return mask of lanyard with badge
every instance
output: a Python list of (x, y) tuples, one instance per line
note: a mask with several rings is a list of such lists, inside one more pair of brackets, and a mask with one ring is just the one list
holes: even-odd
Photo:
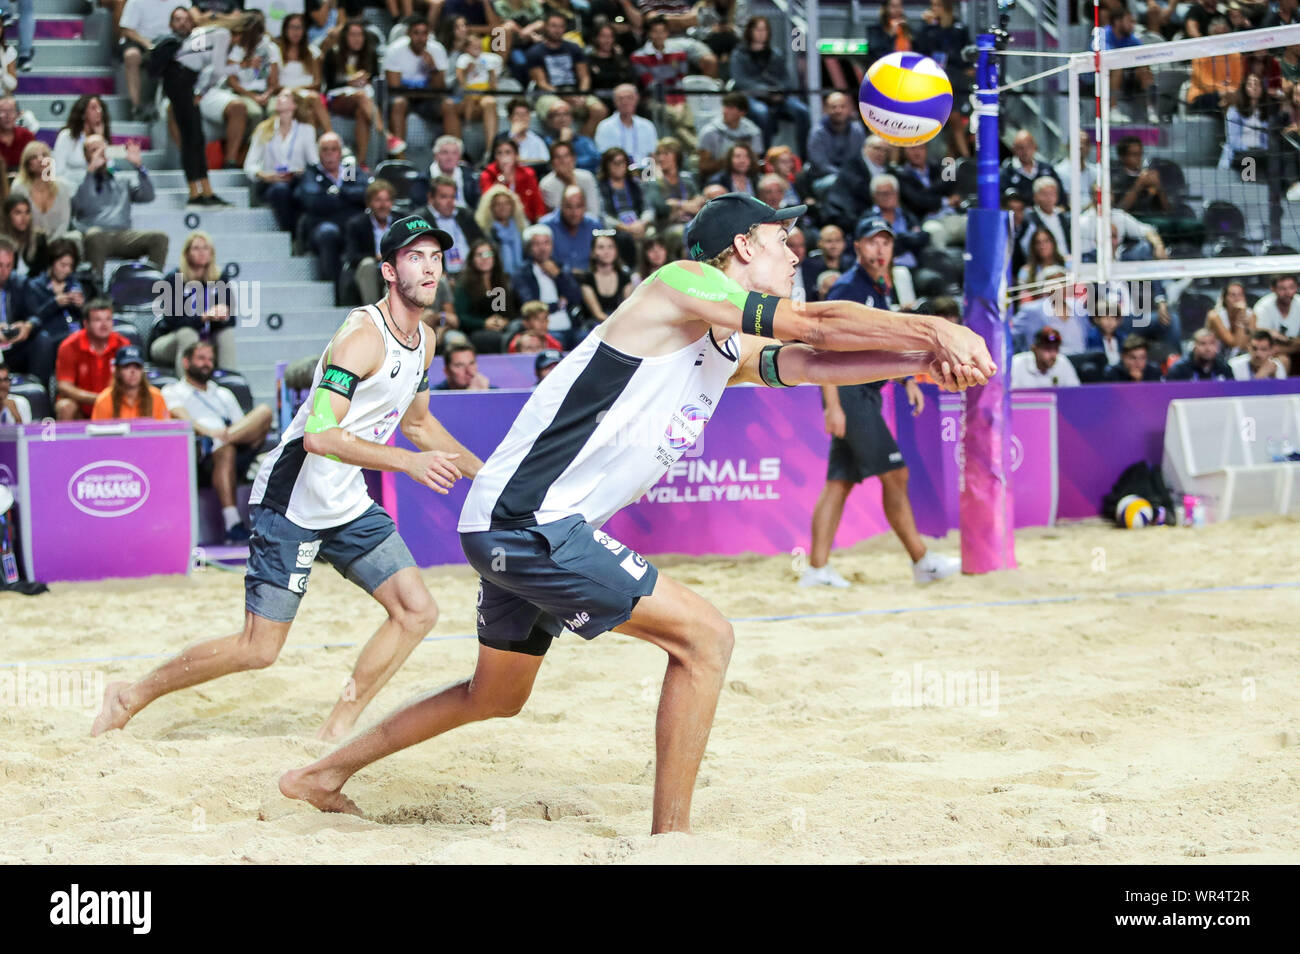
[[(299, 122), (295, 120), (292, 125), (292, 130), (282, 160), (276, 164), (275, 169), (276, 173), (286, 173), (290, 171), (290, 161), (294, 153), (294, 148), (301, 126)], [(278, 150), (280, 139), (278, 134), (273, 134), (272, 143)]]
[[(616, 191), (611, 188), (611, 200), (616, 218), (624, 225), (633, 225), (638, 219), (630, 194), (630, 189), (626, 184), (622, 190)], [(624, 199), (629, 207), (625, 210), (621, 210), (620, 198)]]

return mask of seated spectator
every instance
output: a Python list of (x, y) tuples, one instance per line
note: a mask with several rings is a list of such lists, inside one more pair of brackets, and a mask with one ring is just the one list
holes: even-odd
[(70, 228), (72, 188), (64, 181), (56, 177), (56, 167), (49, 148), (44, 142), (34, 141), (23, 150), (22, 163), (15, 177), (10, 196), (29, 199), (33, 228), (42, 231), (50, 242), (65, 237), (74, 242), (80, 251), (81, 235)]
[(879, 218), (885, 220), (895, 232), (895, 263), (909, 269), (917, 266), (916, 254), (929, 243), (929, 238), (898, 204), (898, 181), (896, 177), (887, 173), (875, 177), (871, 182), (870, 192), (874, 205), (863, 215), (863, 220)]
[(693, 11), (696, 18), (696, 24), (687, 28), (687, 35), (694, 40), (704, 44), (715, 56), (719, 67), (724, 69), (729, 66), (731, 54), (740, 42), (739, 30), (736, 20), (737, 15), (743, 13), (747, 7), (745, 0), (703, 0), (694, 4)]
[(1130, 334), (1124, 339), (1119, 363), (1109, 365), (1103, 374), (1103, 380), (1109, 383), (1132, 382), (1155, 382), (1163, 380), (1160, 369), (1153, 363), (1148, 360), (1148, 347), (1146, 339), (1137, 334)]
[(857, 222), (863, 218), (872, 204), (870, 184), (876, 176), (888, 173), (890, 148), (887, 142), (879, 136), (873, 135), (866, 138), (859, 154), (845, 161), (827, 192), (824, 204), (824, 219), (838, 225), (847, 232), (854, 229)]
[(654, 153), (659, 136), (654, 123), (636, 114), (641, 95), (633, 84), (623, 84), (612, 90), (615, 113), (598, 123), (594, 138), (597, 148), (602, 154), (610, 148), (622, 148), (630, 158), (634, 167), (639, 168), (648, 162)]
[(84, 236), (85, 255), (98, 276), (102, 275), (106, 258), (111, 257), (133, 259), (145, 254), (155, 268), (162, 268), (167, 256), (168, 238), (166, 232), (151, 230), (134, 230), (131, 226), (131, 204), (152, 202), (155, 194), (149, 175), (144, 167), (138, 141), (127, 145), (127, 160), (136, 170), (136, 176), (121, 176), (110, 170), (106, 156), (107, 143), (101, 136), (91, 135), (85, 142), (87, 174), (71, 201), (72, 214)]
[(1170, 368), (1166, 377), (1168, 381), (1205, 381), (1232, 380), (1235, 376), (1220, 352), (1220, 339), (1209, 328), (1202, 328), (1193, 333), (1193, 345), (1191, 353)]
[(11, 395), (11, 373), (9, 368), (0, 362), (0, 425), (10, 425), (30, 423), (32, 417), (30, 403), (20, 395)]
[(662, 19), (672, 37), (670, 43), (673, 49), (686, 51), (688, 71), (712, 77), (718, 76), (718, 60), (708, 45), (690, 36), (691, 29), (700, 23), (699, 5), (698, 0), (654, 0), (650, 3), (635, 3), (631, 0), (620, 0), (623, 13), (630, 22), (633, 31), (642, 31), (649, 35), (656, 20)]
[(15, 371), (35, 376), (46, 383), (53, 369), (55, 347), (48, 336), (42, 331), (40, 322), (32, 317), (27, 307), (26, 282), (13, 276), (13, 266), (18, 252), (11, 241), (0, 236), (0, 363), (8, 365)]
[(189, 234), (183, 243), (180, 264), (166, 276), (168, 298), (159, 320), (158, 333), (149, 350), (150, 360), (161, 365), (172, 364), (179, 378), (183, 373), (182, 353), (192, 342), (210, 339), (223, 368), (237, 368), (235, 322), (232, 312), (238, 303), (232, 301), (231, 289), (222, 282), (212, 238), (200, 230)]
[[(279, 92), (289, 92), (297, 106), (319, 135), (332, 131), (328, 110), (322, 95), (322, 67), (320, 50), (314, 47), (308, 39), (306, 16), (301, 13), (289, 13), (281, 22), (279, 39), (274, 43), (279, 55)], [(360, 153), (360, 161), (364, 162), (366, 154)]]
[(610, 110), (612, 115), (614, 104), (614, 90), (621, 85), (631, 85), (635, 88), (636, 77), (625, 52), (617, 45), (614, 25), (607, 20), (597, 24), (591, 37), (591, 45), (586, 49), (587, 60), (592, 82), (592, 90)]
[(44, 231), (33, 225), (31, 202), (25, 196), (11, 194), (3, 200), (3, 217), (0, 221), (0, 234), (10, 239), (18, 250), (15, 272), (20, 279), (43, 272), (48, 263), (48, 238)]
[(0, 96), (0, 157), (8, 169), (18, 169), (21, 163), (21, 156), (24, 149), (35, 137), (29, 129), (17, 123), (19, 112), (17, 101), (10, 95)]
[(1089, 325), (1089, 318), (1083, 302), (1066, 287), (1066, 270), (1058, 266), (1048, 266), (1039, 275), (1040, 284), (1029, 291), (1030, 301), (1013, 314), (1011, 322), (1014, 349), (1023, 350), (1035, 338), (1039, 330), (1046, 327), (1056, 333), (1058, 349), (1068, 356), (1085, 352)]
[(532, 108), (526, 99), (519, 97), (511, 99), (507, 104), (507, 129), (498, 136), (495, 143), (507, 139), (513, 142), (517, 149), (519, 163), (529, 169), (542, 166), (549, 162), (549, 149), (545, 140), (531, 128), (532, 116)]
[[(1151, 342), (1162, 342), (1172, 351), (1180, 350), (1182, 332), (1180, 318), (1169, 310), (1164, 282), (1158, 278), (1136, 286), (1129, 282), (1112, 281), (1098, 290), (1098, 297), (1106, 299), (1108, 309), (1113, 310), (1121, 318), (1119, 335), (1123, 338), (1130, 331), (1136, 331)], [(1120, 245), (1120, 228), (1112, 221), (1111, 230), (1112, 259), (1116, 261), (1145, 260), (1150, 257), (1144, 245), (1128, 247)], [(1094, 252), (1083, 255), (1083, 261), (1096, 261)], [(1135, 298), (1133, 291), (1139, 291), (1141, 298)]]
[(243, 167), (245, 174), (253, 184), (253, 197), (271, 207), (281, 231), (291, 231), (293, 226), (293, 189), (307, 166), (320, 163), (315, 135), (310, 127), (295, 118), (295, 98), (289, 90), (282, 90), (274, 101), (275, 115), (265, 120), (254, 129)]
[(881, 0), (877, 22), (869, 24), (867, 30), (867, 66), (892, 52), (912, 50), (913, 30), (906, 17), (902, 0)]
[(467, 264), (462, 258), (462, 251), (483, 238), (483, 233), (470, 210), (456, 203), (456, 186), (453, 180), (440, 176), (433, 179), (429, 193), (429, 203), (423, 211), (436, 227), (445, 231), (452, 236), (453, 246), (445, 251), (443, 264), (446, 272), (453, 277), (459, 275)]
[(1035, 298), (1045, 270), (1054, 266), (1059, 270), (1056, 274), (1064, 274), (1065, 261), (1059, 250), (1054, 234), (1046, 228), (1041, 227), (1033, 232), (1026, 246), (1028, 260), (1016, 272), (1016, 284), (1022, 288), (1018, 298), (1019, 304), (1023, 306)]
[(1058, 254), (1064, 258), (1070, 254), (1070, 235), (1071, 229), (1069, 215), (1058, 206), (1058, 182), (1055, 178), (1043, 176), (1033, 183), (1033, 204), (1026, 210), (1024, 222), (1018, 242), (1021, 254), (1027, 258), (1030, 253), (1030, 244), (1038, 230), (1045, 230), (1052, 235)]
[(1011, 385), (1012, 389), (1078, 386), (1080, 382), (1073, 366), (1067, 358), (1060, 357), (1061, 335), (1052, 327), (1040, 327), (1033, 337), (1032, 349), (1015, 354), (1012, 359), (1011, 374)]
[[(66, 183), (70, 191), (75, 191), (86, 174), (85, 141), (88, 136), (99, 135), (106, 141), (111, 141), (111, 124), (109, 114), (101, 98), (94, 94), (84, 94), (77, 99), (68, 111), (67, 121), (56, 137), (53, 153), (54, 175), (60, 180)], [(0, 113), (4, 105), (0, 103)]]
[(1022, 195), (1014, 189), (1008, 188), (1002, 191), (1001, 202), (1001, 209), (1010, 213), (1012, 235), (1016, 234), (1023, 227), (1026, 209), (1028, 204)]
[(631, 294), (631, 272), (619, 261), (617, 248), (613, 236), (606, 232), (599, 232), (593, 238), (590, 252), (589, 267), (578, 275), (586, 313), (593, 325), (605, 321)]
[(522, 88), (529, 84), (528, 67), (528, 55), (532, 47), (540, 40), (544, 24), (545, 7), (540, 0), (492, 0), (491, 6), (500, 25), (496, 28), (504, 33), (508, 67), (512, 75)]
[(113, 380), (112, 361), (118, 349), (130, 345), (127, 338), (113, 330), (113, 305), (108, 299), (94, 299), (85, 306), (83, 328), (67, 337), (58, 348), (56, 363), (56, 391), (55, 414), (58, 421), (69, 421), (89, 418), (99, 395)]
[(723, 186), (727, 192), (738, 192), (755, 196), (757, 177), (759, 171), (756, 155), (746, 143), (734, 143), (724, 155), (723, 166), (708, 182)]
[(571, 329), (574, 315), (580, 313), (582, 298), (581, 290), (571, 271), (561, 266), (554, 258), (554, 238), (551, 229), (545, 225), (537, 224), (526, 229), (523, 236), (526, 259), (523, 267), (514, 277), (514, 290), (520, 300), (539, 300), (546, 304), (550, 317), (547, 328), (563, 340)]
[(486, 143), (494, 142), (498, 132), (497, 99), (484, 91), (496, 89), (504, 62), (499, 54), (484, 49), (481, 39), (471, 32), (467, 18), (462, 15), (456, 15), (450, 19), (442, 41), (448, 50), (450, 65), (455, 81), (450, 99), (455, 108), (447, 111), (444, 118), (448, 135), (460, 138), (464, 124), (482, 122)]
[(1225, 116), (1226, 139), (1218, 168), (1246, 170), (1248, 160), (1258, 163), (1266, 170), (1269, 162), (1269, 136), (1275, 113), (1273, 102), (1266, 96), (1263, 83), (1258, 75), (1252, 73), (1245, 76)]
[(677, 39), (670, 40), (668, 24), (664, 16), (652, 16), (646, 26), (646, 43), (629, 58), (642, 90), (652, 93), (651, 110), (659, 127), (666, 129), (693, 152), (698, 144), (693, 113), (683, 91), (682, 81), (690, 71), (687, 52), (683, 43)]
[(1278, 353), (1278, 349), (1272, 333), (1267, 330), (1259, 329), (1251, 335), (1249, 352), (1228, 359), (1228, 364), (1236, 380), (1244, 380), (1274, 378), (1281, 379), (1288, 377), (1290, 366), (1287, 357)]
[[(1218, 0), (1200, 0), (1196, 3), (1192, 3), (1183, 18), (1183, 30), (1188, 38), (1202, 37), (1215, 34), (1212, 28), (1213, 22), (1220, 14), (1220, 8)], [(1224, 32), (1227, 32), (1227, 21), (1224, 17)]]
[(483, 234), (492, 241), (499, 251), (502, 266), (507, 275), (512, 275), (522, 267), (524, 260), (522, 235), (528, 223), (518, 196), (502, 186), (493, 186), (480, 200), (475, 220)]
[(968, 126), (968, 119), (961, 106), (967, 103), (975, 82), (975, 69), (962, 58), (963, 51), (974, 43), (969, 30), (961, 19), (954, 0), (931, 0), (929, 8), (922, 14), (922, 23), (915, 36), (913, 47), (916, 52), (929, 56), (945, 71), (953, 86), (954, 110), (944, 130), (949, 155), (966, 156), (970, 154), (964, 147), (962, 131)]
[(681, 142), (671, 137), (665, 137), (657, 144), (653, 159), (653, 181), (656, 187), (652, 199), (655, 205), (655, 224), (658, 232), (672, 230), (675, 242), (680, 243), (680, 237), (685, 226), (704, 204), (696, 178), (684, 168), (684, 151)]
[(529, 48), (526, 61), (530, 77), (536, 89), (546, 93), (565, 95), (571, 108), (585, 109), (584, 132), (590, 137), (598, 123), (608, 114), (608, 110), (598, 98), (591, 94), (592, 85), (586, 54), (580, 46), (564, 39), (567, 17), (553, 7), (545, 15), (540, 40)]
[(1157, 171), (1144, 166), (1143, 157), (1144, 148), (1141, 140), (1134, 136), (1125, 136), (1117, 144), (1118, 166), (1112, 166), (1112, 188), (1114, 205), (1137, 216), (1167, 212), (1171, 206)]
[[(391, 223), (391, 213), (395, 198), (395, 188), (384, 179), (377, 179), (368, 186), (365, 193), (366, 211), (349, 219), (345, 229), (345, 259), (352, 270), (362, 302), (368, 304), (378, 302), (384, 295), (384, 286), (380, 272), (379, 244), (383, 234)], [(445, 283), (440, 283), (440, 290)]]
[(895, 173), (899, 186), (900, 203), (904, 210), (916, 220), (938, 248), (963, 245), (965, 241), (966, 217), (959, 209), (963, 197), (956, 186), (955, 177), (946, 178), (939, 163), (929, 161), (927, 148), (924, 144), (903, 148), (903, 164), (898, 167)]
[(843, 273), (834, 269), (830, 269), (821, 273), (817, 276), (815, 288), (816, 297), (815, 300), (826, 300), (826, 296), (834, 285), (842, 277)]
[(726, 194), (728, 190), (726, 186), (716, 182), (711, 182), (703, 187), (701, 193), (706, 203), (710, 200)]
[(551, 171), (542, 178), (539, 187), (546, 209), (552, 211), (559, 207), (563, 191), (569, 186), (576, 186), (582, 189), (589, 209), (600, 209), (600, 196), (595, 174), (577, 166), (574, 148), (571, 143), (558, 141), (551, 146)]
[(265, 15), (259, 10), (250, 10), (238, 15), (229, 29), (229, 44), (225, 66), (214, 71), (214, 83), (203, 92), (198, 104), (202, 118), (224, 130), (225, 164), (226, 168), (238, 168), (246, 130), (266, 118), (272, 90), (278, 88), (279, 50), (265, 34)]
[(317, 269), (322, 280), (334, 280), (342, 268), (343, 230), (348, 220), (365, 208), (365, 191), (369, 183), (368, 177), (355, 175), (355, 167), (350, 167), (346, 174), (342, 166), (342, 142), (336, 133), (329, 133), (320, 138), (317, 148), (319, 162), (308, 166), (295, 186), (294, 198), (301, 215), (300, 230), (306, 237), (308, 246), (318, 256)]
[[(1219, 113), (1229, 105), (1232, 97), (1239, 88), (1244, 74), (1244, 61), (1239, 53), (1227, 53), (1220, 55), (1193, 59), (1191, 75), (1186, 101), (1190, 111)], [(1209, 35), (1214, 36), (1228, 33), (1230, 29), (1227, 18), (1216, 16), (1210, 20), (1208, 27)]]
[(823, 117), (810, 135), (807, 144), (807, 153), (811, 173), (814, 178), (813, 191), (819, 198), (824, 197), (845, 165), (860, 159), (867, 135), (864, 124), (858, 121), (857, 111), (847, 95), (841, 92), (831, 92), (824, 97)]
[(590, 259), (593, 234), (601, 228), (601, 221), (586, 214), (585, 198), (579, 187), (573, 186), (566, 189), (559, 209), (543, 217), (539, 224), (545, 225), (550, 229), (554, 244), (554, 258), (562, 267), (571, 272), (576, 272), (586, 268)]
[(54, 355), (63, 340), (83, 327), (83, 309), (86, 299), (86, 290), (75, 276), (78, 259), (76, 248), (69, 240), (63, 239), (50, 244), (49, 269), (39, 274), (30, 276), (23, 290), (23, 313), (36, 322), (40, 329), (40, 336), (48, 339), (48, 350), (42, 345), (39, 366), (31, 368), (31, 372), (45, 381), (53, 370)]
[[(445, 79), (449, 63), (446, 51), (438, 41), (430, 38), (428, 24), (420, 20), (409, 23), (406, 36), (390, 44), (384, 58), (383, 66), (389, 97), (389, 127), (394, 137), (404, 142), (407, 138), (407, 118), (412, 112), (431, 126), (443, 126), (447, 113), (453, 113), (457, 107), (447, 97), (437, 94), (445, 89)], [(453, 118), (453, 129), (457, 121)]]
[(1117, 332), (1120, 322), (1119, 316), (1105, 309), (1092, 317), (1092, 326), (1088, 331), (1088, 336), (1084, 351), (1104, 353), (1107, 368), (1120, 363), (1123, 343)]
[(1014, 155), (1003, 162), (1000, 173), (1000, 190), (1014, 189), (1028, 206), (1033, 200), (1033, 183), (1042, 176), (1049, 176), (1058, 182), (1058, 196), (1064, 193), (1055, 171), (1050, 164), (1037, 158), (1037, 144), (1030, 130), (1022, 129), (1016, 133), (1012, 141), (1012, 151)]
[(1260, 298), (1254, 307), (1256, 329), (1271, 331), (1280, 347), (1285, 349), (1300, 333), (1300, 307), (1296, 307), (1294, 301), (1298, 285), (1296, 276), (1288, 274), (1278, 274), (1270, 279), (1271, 291)]
[(1244, 283), (1234, 280), (1225, 285), (1215, 305), (1207, 315), (1205, 326), (1219, 341), (1230, 357), (1246, 353), (1252, 335), (1256, 329), (1256, 320), (1254, 312), (1248, 306)]
[(560, 349), (548, 349), (538, 353), (533, 366), (538, 384), (563, 360), (563, 355)]
[(398, 155), (406, 149), (405, 141), (386, 134), (383, 114), (375, 102), (373, 84), (381, 75), (376, 40), (366, 29), (365, 22), (360, 19), (348, 19), (343, 26), (338, 43), (325, 51), (321, 63), (322, 81), (331, 113), (355, 120), (356, 153), (363, 164), (368, 153), (370, 132), (372, 127), (385, 142), (387, 154)]
[(479, 186), (484, 193), (494, 185), (501, 185), (518, 195), (530, 222), (537, 222), (546, 212), (534, 170), (520, 164), (518, 148), (513, 139), (502, 137), (493, 145), (493, 161), (486, 166), (480, 177)]
[(734, 92), (723, 95), (720, 115), (704, 126), (699, 135), (698, 165), (701, 176), (710, 177), (723, 168), (723, 157), (734, 144), (741, 143), (746, 144), (754, 155), (762, 154), (764, 146), (763, 135), (757, 124), (748, 119), (749, 99), (742, 93)]
[(173, 418), (190, 421), (200, 446), (197, 462), (200, 486), (210, 482), (220, 502), (227, 542), (235, 544), (247, 542), (249, 532), (242, 526), (236, 499), (236, 486), (260, 453), (272, 423), (272, 409), (263, 403), (245, 414), (233, 392), (212, 380), (217, 362), (210, 342), (195, 341), (186, 346), (182, 354), (182, 373), (180, 380), (164, 388), (163, 396)]
[[(1146, 119), (1150, 124), (1158, 126), (1161, 122), (1157, 107), (1158, 90), (1150, 66), (1140, 66), (1127, 69), (1115, 69), (1110, 71), (1111, 105), (1111, 121), (1119, 123), (1133, 122), (1131, 115), (1124, 107), (1125, 102), (1139, 97), (1145, 101)], [(1141, 45), (1140, 41), (1134, 33), (1134, 16), (1127, 3), (1123, 3), (1111, 12), (1109, 25), (1103, 30), (1103, 50), (1115, 50)]]
[[(621, 148), (612, 148), (603, 155), (597, 182), (601, 197), (600, 217), (606, 227), (618, 232), (620, 251), (626, 262), (635, 260), (635, 243), (643, 239), (655, 224), (655, 203), (652, 196), (646, 194), (653, 185), (652, 180), (644, 180), (629, 173), (629, 157)], [(580, 253), (574, 252), (576, 261), (572, 263), (564, 252), (564, 238), (556, 234), (557, 258), (575, 270), (584, 268), (590, 249), (589, 238), (582, 241)], [(570, 229), (576, 227), (576, 220), (571, 216), (568, 223)], [(551, 221), (544, 220), (555, 231), (556, 227)]]
[[(829, 224), (822, 227), (818, 235), (818, 247), (807, 255), (800, 267), (804, 287), (809, 292), (818, 287), (820, 275), (825, 271), (832, 270), (843, 272), (851, 268), (854, 260), (853, 255), (847, 251), (847, 245), (843, 231), (837, 225)], [(811, 300), (820, 300), (820, 297), (814, 298), (810, 295)]]
[(167, 405), (161, 391), (148, 383), (144, 373), (143, 358), (138, 348), (129, 344), (116, 350), (113, 361), (114, 372), (112, 384), (99, 393), (93, 404), (90, 420), (150, 419), (157, 420), (169, 420)]
[(457, 185), (457, 203), (471, 209), (477, 208), (481, 193), (478, 175), (463, 158), (463, 143), (457, 137), (442, 135), (434, 142), (434, 159), (429, 168), (429, 180), (441, 175), (452, 179)]
[(786, 58), (783, 51), (773, 46), (771, 24), (767, 17), (754, 16), (745, 23), (743, 40), (731, 55), (731, 73), (734, 90), (747, 95), (749, 119), (759, 128), (764, 142), (770, 145), (775, 138), (781, 119), (790, 119), (795, 125), (795, 141), (800, 151), (808, 147), (811, 118), (807, 105), (797, 96), (788, 96), (782, 92), (790, 83)]
[(535, 352), (547, 349), (562, 351), (563, 347), (559, 340), (548, 332), (549, 315), (545, 304), (535, 300), (524, 303), (520, 310), (520, 318), (522, 330), (512, 336), (506, 350), (510, 353), (526, 353), (523, 339), (530, 337), (537, 339), (538, 346), (530, 350)]
[(786, 183), (785, 201), (788, 205), (805, 204), (813, 204), (815, 199), (801, 194), (798, 178), (802, 168), (802, 162), (789, 146), (771, 146), (764, 155), (761, 167), (765, 172), (779, 175)]
[(431, 390), (453, 391), (460, 390), (486, 390), (492, 388), (488, 378), (478, 370), (476, 358), (477, 353), (471, 344), (450, 344), (443, 353), (445, 380), (431, 386)]
[(631, 273), (630, 284), (633, 290), (646, 278), (659, 268), (668, 263), (670, 259), (669, 246), (662, 237), (657, 236), (648, 239), (641, 244), (638, 255), (638, 264), (636, 269)]
[(465, 270), (455, 283), (454, 304), (460, 331), (466, 334), (479, 353), (496, 353), (502, 350), (501, 334), (518, 307), (517, 292), (512, 287), (491, 242), (481, 237), (469, 244), (469, 257)]
[[(1124, 210), (1112, 207), (1110, 217), (1112, 227), (1117, 230), (1125, 260), (1131, 261), (1168, 258), (1168, 253), (1160, 234), (1155, 228), (1140, 221)], [(1095, 204), (1090, 204), (1079, 217), (1080, 233), (1080, 250), (1084, 261), (1095, 261), (1097, 229), (1096, 221), (1097, 215)]]
[(555, 148), (562, 144), (569, 146), (574, 156), (576, 166), (590, 175), (594, 174), (599, 165), (600, 153), (593, 138), (577, 130), (574, 125), (573, 109), (567, 101), (555, 96), (542, 96), (537, 102), (537, 113), (541, 117), (545, 143), (550, 151), (550, 161), (553, 170), (555, 163)]

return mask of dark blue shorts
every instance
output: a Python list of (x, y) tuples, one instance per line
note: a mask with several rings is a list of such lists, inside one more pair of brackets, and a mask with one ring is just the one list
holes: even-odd
[(659, 574), (655, 567), (632, 550), (575, 515), (545, 526), (508, 530), (461, 532), (461, 543), (468, 560), (481, 577), (478, 605), (477, 630), (480, 643), (492, 648), (541, 656), (546, 652), (552, 639), (566, 628), (589, 640), (628, 621), (639, 599), (653, 592)]
[(370, 593), (401, 569), (415, 565), (409, 550), (398, 534), (391, 516), (376, 503), (359, 517), (338, 527), (313, 530), (298, 526), (276, 510), (261, 506), (250, 507), (251, 534), (245, 580), (247, 611), (278, 623), (292, 621), (305, 591), (313, 563), (318, 555), (333, 565), (338, 572)]

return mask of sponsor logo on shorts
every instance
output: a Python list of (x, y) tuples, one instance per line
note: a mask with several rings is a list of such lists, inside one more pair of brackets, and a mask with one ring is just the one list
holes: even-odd
[(567, 628), (575, 632), (583, 626), (590, 622), (590, 615), (585, 612), (578, 612), (573, 619), (567, 619), (564, 621)]
[(623, 544), (599, 530), (593, 530), (593, 539), (600, 545), (616, 555), (622, 552), (626, 548)]
[(295, 573), (289, 575), (288, 585), (288, 589), (292, 592), (299, 594), (304, 594), (307, 586), (308, 574), (302, 573)]
[(297, 568), (310, 568), (321, 546), (321, 541), (309, 541), (298, 545), (296, 564)]
[(147, 476), (138, 468), (126, 462), (114, 460), (101, 460), (86, 465), (75, 472), (68, 482), (67, 491), (70, 502), (85, 514), (98, 517), (119, 517), (133, 512), (141, 507), (148, 499), (150, 486)]
[(620, 565), (622, 569), (629, 573), (635, 580), (641, 580), (644, 576), (648, 568), (648, 564), (641, 556), (634, 552), (630, 552), (628, 556), (622, 561)]

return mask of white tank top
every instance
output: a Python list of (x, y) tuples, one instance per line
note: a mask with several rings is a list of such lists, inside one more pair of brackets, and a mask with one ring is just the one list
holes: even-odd
[(459, 523), (460, 532), (545, 525), (576, 513), (597, 528), (618, 510), (644, 495), (700, 436), (739, 360), (739, 333), (718, 344), (711, 332), (671, 355), (638, 358), (619, 352), (593, 332), (539, 384), (506, 436), (472, 483)]
[[(316, 364), (310, 397), (300, 408), (275, 449), (266, 457), (259, 471), (248, 503), (278, 510), (294, 523), (309, 530), (336, 527), (356, 519), (372, 505), (360, 467), (306, 452), (303, 443), (306, 423), (327, 362), (328, 350)], [(426, 387), (426, 332), (421, 322), (419, 344), (409, 349), (395, 338), (377, 307), (370, 304), (361, 309), (367, 313), (384, 338), (386, 354), (383, 365), (369, 377), (359, 382), (349, 407), (339, 425), (344, 430), (367, 441), (385, 444), (422, 386)]]

